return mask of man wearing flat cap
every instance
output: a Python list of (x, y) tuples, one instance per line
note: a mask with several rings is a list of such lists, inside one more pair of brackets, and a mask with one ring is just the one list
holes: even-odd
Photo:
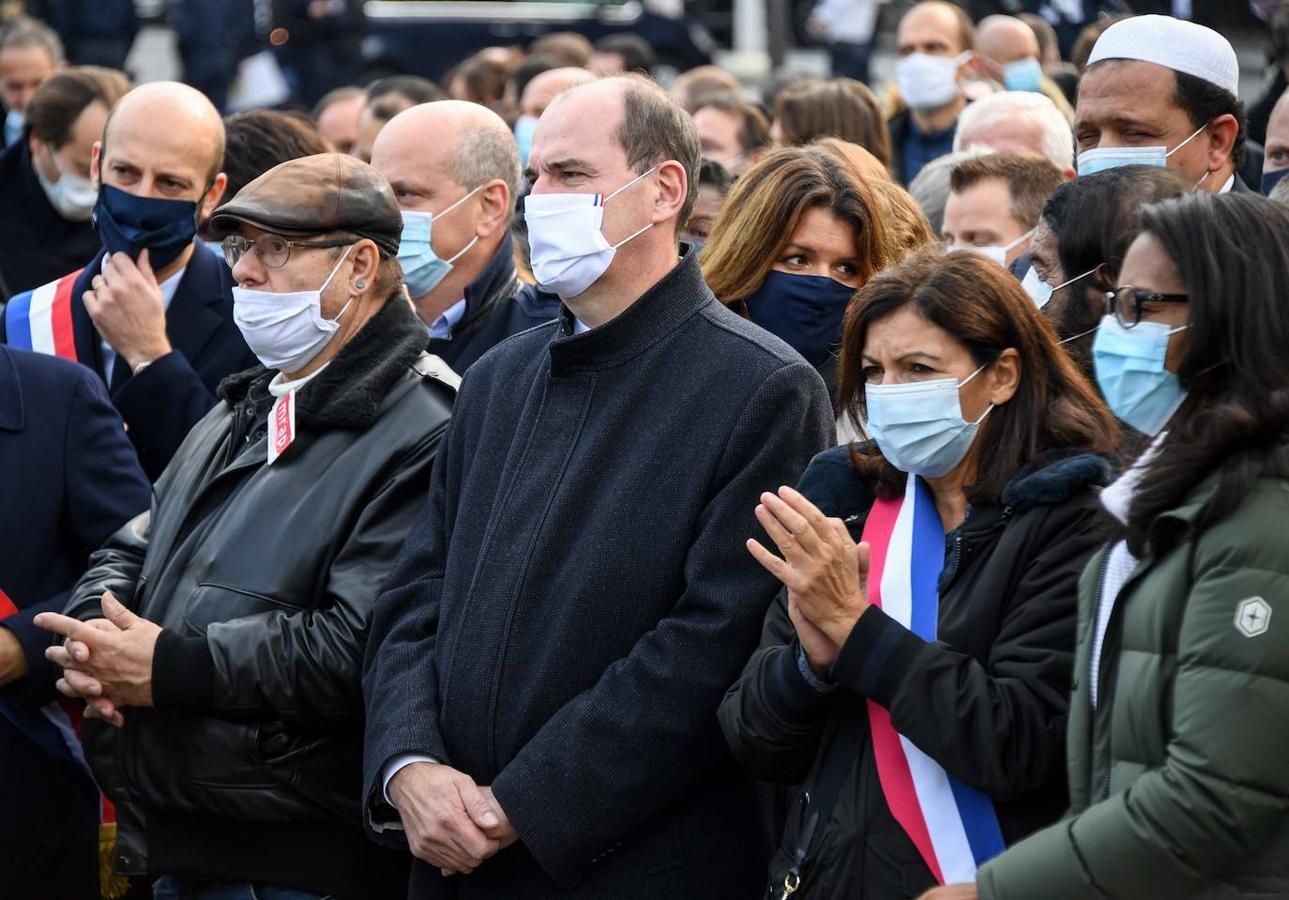
[(150, 510), (115, 533), (75, 588), (65, 615), (44, 614), (36, 621), (65, 639), (48, 656), (65, 670), (59, 690), (87, 701), (87, 755), (99, 783), (117, 807), (116, 869), (121, 874), (154, 878), (156, 898), (380, 898), (406, 895), (405, 858), (367, 843), (360, 828), (362, 713), (360, 670), (374, 595), (425, 496), (432, 460), (450, 413), (457, 379), (442, 361), (423, 352), (426, 333), (402, 289), (397, 253), (402, 222), (393, 191), (377, 171), (349, 156), (326, 154), (284, 162), (243, 188), (210, 222), (234, 274), (234, 319), (262, 365), (224, 380), (218, 405), (195, 427), (156, 486)]
[(1244, 105), (1238, 98), (1239, 64), (1231, 43), (1219, 33), (1199, 24), (1162, 15), (1146, 15), (1126, 19), (1108, 27), (1095, 44), (1079, 86), (1074, 126), (1080, 176), (1118, 166), (1149, 165), (1175, 169), (1197, 188), (1213, 193), (1250, 190), (1238, 174), (1245, 161), (1247, 124)]

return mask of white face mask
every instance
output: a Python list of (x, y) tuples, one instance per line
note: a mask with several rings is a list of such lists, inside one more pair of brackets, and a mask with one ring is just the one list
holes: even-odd
[(578, 193), (529, 194), (525, 199), (525, 221), (528, 228), (532, 271), (539, 285), (545, 290), (556, 293), (563, 299), (580, 296), (603, 275), (611, 263), (618, 248), (652, 227), (651, 223), (611, 246), (601, 232), (604, 204), (655, 171), (654, 167), (632, 179), (609, 195)]
[(1042, 309), (1050, 300), (1054, 293), (1092, 274), (1096, 269), (1090, 270), (1053, 287), (1042, 279), (1032, 265), (1022, 282), (1022, 286), (1034, 302), (1037, 308)]
[(902, 98), (910, 108), (920, 111), (942, 107), (953, 101), (960, 93), (958, 81), (958, 70), (972, 55), (967, 51), (957, 57), (952, 58), (920, 53), (913, 53), (899, 60), (896, 70), (896, 82)]
[(1079, 154), (1077, 160), (1077, 172), (1080, 177), (1118, 167), (1133, 165), (1144, 165), (1162, 168), (1167, 166), (1167, 159), (1204, 131), (1209, 126), (1205, 124), (1170, 150), (1165, 146), (1136, 146), (1093, 148)]
[(50, 203), (62, 218), (70, 221), (81, 222), (89, 221), (99, 193), (93, 186), (90, 180), (62, 169), (53, 151), (49, 150), (49, 157), (59, 173), (58, 181), (49, 181), (36, 164), (32, 167), (42, 188)]
[(985, 256), (1005, 268), (1007, 267), (1007, 255), (1011, 250), (1030, 239), (1034, 231), (1032, 228), (1005, 246), (956, 246), (947, 248), (948, 252), (970, 251)]
[(348, 301), (333, 320), (322, 318), (321, 297), (353, 248), (349, 246), (320, 288), (312, 291), (276, 292), (234, 287), (232, 291), (234, 302), (234, 320), (251, 350), (267, 368), (290, 373), (298, 372), (319, 355), (339, 328), (338, 322), (353, 300)]

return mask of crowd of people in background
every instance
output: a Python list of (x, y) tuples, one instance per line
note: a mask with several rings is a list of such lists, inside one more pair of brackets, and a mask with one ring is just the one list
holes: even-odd
[(175, 29), (185, 80), (133, 84), (123, 68), (138, 25), (132, 5), (98, 0), (93, 11), (54, 1), (0, 29), (0, 547), (0, 898), (210, 900), (583, 897), (1062, 900), (1289, 897), (1289, 552), (1289, 313), (1289, 38), (1267, 96), (1245, 110), (1236, 49), (1218, 31), (1171, 15), (1110, 16), (1086, 25), (919, 1), (899, 17), (893, 80), (871, 78), (877, 3), (820, 0), (808, 28), (830, 44), (833, 78), (782, 75), (760, 86), (708, 65), (657, 82), (654, 48), (635, 35), (546, 34), (528, 45), (479, 48), (439, 81), (397, 74), (358, 84), (351, 2), (309, 3), (293, 50), (279, 54), (295, 103), (228, 112), (230, 77), (253, 51), (261, 4), (246, 1), (246, 33), (221, 28), (215, 3), (179, 3)]

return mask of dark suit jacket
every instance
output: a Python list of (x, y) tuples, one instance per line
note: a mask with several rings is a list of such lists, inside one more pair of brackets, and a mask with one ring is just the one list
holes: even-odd
[(0, 588), (20, 611), (0, 621), (16, 635), (25, 652), (30, 673), (0, 692), (0, 874), (0, 896), (74, 900), (98, 896), (97, 848), (98, 818), (97, 792), (85, 771), (63, 751), (63, 738), (38, 708), (54, 698), (54, 669), (42, 656), (51, 636), (31, 623), (41, 611), (61, 611), (70, 587), (87, 567), (89, 555), (125, 522), (148, 507), (151, 490), (99, 379), (73, 362), (0, 346), (0, 511)]
[(151, 491), (122, 425), (99, 380), (69, 361), (0, 345), (0, 494), (6, 515), (0, 516), (0, 588), (20, 610), (0, 623), (14, 632), (26, 650), (30, 672), (50, 676), (30, 678), (41, 702), (52, 699), (53, 670), (44, 659), (42, 650), (50, 644), (50, 635), (30, 623), (40, 610), (62, 611), (66, 592), (87, 568), (89, 554), (130, 518), (148, 509)]
[(128, 435), (150, 480), (157, 479), (189, 431), (216, 404), (215, 389), (225, 376), (251, 367), (257, 363), (232, 319), (231, 272), (223, 261), (201, 247), (196, 247), (166, 314), (167, 331), (173, 350), (133, 377), (125, 361), (118, 354), (110, 381), (105, 377), (101, 339), (81, 299), (101, 267), (103, 250), (91, 261), (77, 279), (71, 291), (74, 335), (78, 360), (98, 373), (110, 387), (111, 400), (128, 426)]
[(24, 142), (7, 148), (0, 156), (0, 288), (5, 298), (48, 283), (85, 264), (99, 251), (100, 241), (90, 222), (74, 222), (63, 218), (51, 205), (35, 174), (28, 145)]

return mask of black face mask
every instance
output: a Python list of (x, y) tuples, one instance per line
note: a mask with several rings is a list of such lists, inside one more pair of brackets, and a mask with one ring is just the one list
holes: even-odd
[(143, 249), (149, 249), (149, 262), (154, 270), (163, 268), (178, 258), (194, 239), (197, 228), (198, 204), (194, 202), (136, 196), (103, 183), (93, 214), (93, 221), (105, 249), (110, 253), (123, 252), (136, 260)]
[(788, 343), (813, 365), (819, 366), (827, 359), (829, 351), (840, 341), (842, 324), (846, 309), (857, 290), (827, 277), (791, 274), (772, 270), (761, 287), (745, 301), (750, 319)]

